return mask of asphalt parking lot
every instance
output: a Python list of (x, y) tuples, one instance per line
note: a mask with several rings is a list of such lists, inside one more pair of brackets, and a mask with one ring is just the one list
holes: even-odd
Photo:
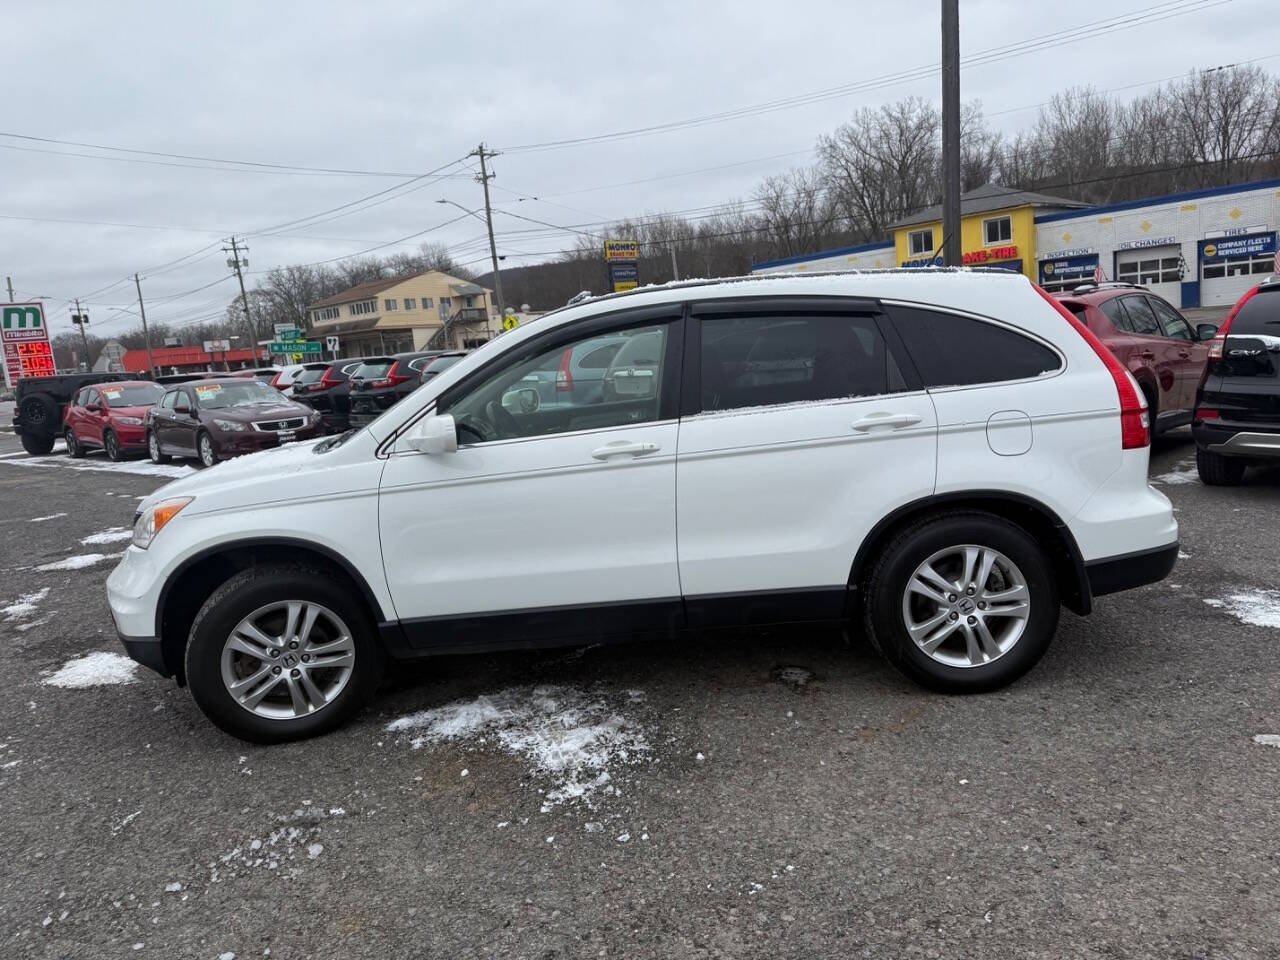
[(1280, 472), (1251, 473), (1239, 490), (1201, 487), (1188, 436), (1158, 443), (1151, 473), (1177, 506), (1185, 555), (1168, 582), (1101, 600), (1088, 620), (1064, 612), (1056, 644), (1030, 676), (1000, 693), (963, 699), (926, 693), (897, 676), (856, 636), (810, 631), (437, 661), (398, 672), (375, 706), (347, 728), (320, 740), (264, 749), (232, 740), (205, 721), (183, 689), (96, 652), (118, 652), (102, 587), (139, 499), (165, 481), (144, 463), (118, 469), (96, 455), (74, 467), (64, 456), (31, 462), (6, 433), (0, 436), (0, 633), (10, 664), (0, 675), (0, 956), (74, 958), (814, 957), (1267, 958), (1280, 954), (1280, 841), (1274, 811), (1280, 768)]

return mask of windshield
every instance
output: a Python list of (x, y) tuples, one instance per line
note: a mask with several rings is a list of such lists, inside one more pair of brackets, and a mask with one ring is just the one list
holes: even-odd
[(147, 406), (155, 404), (164, 393), (164, 388), (154, 384), (147, 384), (119, 387), (102, 387), (102, 393), (108, 406), (113, 408), (124, 407)]
[(322, 379), (327, 367), (321, 367), (314, 369), (305, 369), (295, 378), (294, 383), (299, 384), (313, 383), (318, 382)]
[(193, 387), (199, 404), (202, 409), (223, 409), (229, 407), (262, 404), (279, 404), (283, 401), (278, 391), (266, 384), (253, 379), (240, 381), (230, 381), (211, 384), (203, 384)]
[(351, 373), (351, 379), (379, 379), (385, 377), (387, 373), (395, 361), (391, 358), (383, 358), (364, 362)]

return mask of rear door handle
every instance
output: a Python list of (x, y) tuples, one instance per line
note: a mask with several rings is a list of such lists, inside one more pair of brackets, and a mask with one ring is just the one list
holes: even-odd
[(894, 413), (881, 411), (871, 413), (853, 423), (851, 428), (859, 432), (868, 432), (877, 428), (898, 429), (915, 425), (923, 419), (918, 415), (902, 413)]
[(660, 449), (660, 445), (652, 442), (638, 442), (618, 441), (599, 447), (592, 451), (591, 456), (598, 460), (607, 461), (615, 457), (638, 457), (653, 453)]
[(1155, 354), (1151, 351), (1143, 351), (1138, 355), (1143, 358), (1149, 360), (1155, 360)]

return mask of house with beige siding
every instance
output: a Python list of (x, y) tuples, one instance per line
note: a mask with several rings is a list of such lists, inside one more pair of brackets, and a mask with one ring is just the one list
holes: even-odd
[(386, 354), (431, 349), (458, 349), (479, 346), (501, 328), (492, 305), (492, 291), (472, 282), (437, 271), (429, 271), (414, 276), (365, 282), (308, 306), (308, 321), (313, 339), (337, 336), (340, 357)]

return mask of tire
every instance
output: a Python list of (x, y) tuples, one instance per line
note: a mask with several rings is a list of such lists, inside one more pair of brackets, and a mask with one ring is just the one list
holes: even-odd
[(158, 464), (165, 464), (169, 462), (170, 457), (162, 452), (159, 444), (158, 437), (154, 430), (147, 430), (147, 441), (148, 453), (153, 463)]
[[(348, 584), (323, 571), (300, 564), (277, 564), (243, 570), (224, 583), (206, 600), (193, 622), (185, 656), (186, 680), (200, 709), (218, 727), (239, 739), (266, 744), (298, 740), (327, 733), (344, 724), (370, 700), (381, 680), (385, 660), (371, 618)], [(310, 635), (332, 647), (344, 628), (349, 639), (350, 662), (345, 680), (339, 683), (342, 668), (304, 667), (299, 660), (308, 648), (307, 640), (294, 650), (287, 645), (288, 606), (293, 603), (321, 608)], [(246, 618), (254, 618), (265, 635), (274, 639), (279, 658), (254, 657), (227, 646)], [(293, 673), (305, 671), (312, 689), (333, 694), (317, 708), (299, 711), (292, 691), (298, 690), (308, 708), (316, 703), (302, 679), (293, 680)], [(243, 698), (261, 697), (255, 707), (245, 706), (227, 686), (243, 678), (251, 681), (240, 693)], [(250, 641), (252, 648), (270, 652), (271, 646)], [(345, 654), (345, 650), (326, 652), (329, 657)], [(261, 685), (252, 684), (254, 676), (262, 676)]]
[(23, 398), (18, 409), (18, 418), (25, 432), (29, 430), (36, 434), (46, 434), (51, 437), (56, 436), (62, 425), (59, 405), (55, 399), (47, 393), (37, 392)]
[(104, 431), (102, 439), (104, 450), (108, 458), (114, 462), (121, 462), (126, 458), (117, 435), (109, 428)]
[(216, 465), (220, 460), (209, 433), (203, 430), (196, 436), (197, 456), (202, 465), (207, 468)]
[[(895, 668), (920, 685), (945, 693), (979, 693), (1001, 688), (1019, 678), (1040, 660), (1054, 635), (1059, 615), (1058, 587), (1048, 560), (1034, 539), (1022, 528), (990, 513), (970, 511), (926, 518), (903, 529), (883, 548), (866, 580), (865, 623), (873, 644)], [(971, 546), (989, 551), (997, 558), (986, 581), (971, 594), (963, 592), (959, 564)], [(927, 560), (947, 582), (958, 582), (955, 593), (936, 592), (943, 605), (907, 587)], [(1015, 589), (1020, 580), (1027, 610), (1020, 616), (1002, 616), (997, 609), (1016, 610), (1018, 597), (992, 601), (982, 598)], [(922, 642), (918, 644), (908, 629), (908, 617), (915, 621)], [(931, 653), (922, 648), (940, 635), (944, 637)]]
[(85, 450), (76, 439), (74, 432), (70, 427), (64, 432), (64, 441), (66, 445), (68, 456), (73, 459), (79, 459), (85, 457)]
[(48, 435), (34, 435), (23, 431), (21, 435), (21, 442), (25, 451), (32, 456), (41, 456), (51, 454), (55, 440), (54, 436)]
[(1196, 456), (1197, 471), (1202, 482), (1210, 486), (1236, 486), (1242, 481), (1246, 467), (1246, 461), (1225, 456), (1197, 447)]

